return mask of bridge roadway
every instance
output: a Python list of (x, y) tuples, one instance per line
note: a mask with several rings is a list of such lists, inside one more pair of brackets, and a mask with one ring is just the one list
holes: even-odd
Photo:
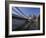
[[(13, 27), (14, 28), (13, 31), (23, 31), (23, 30), (38, 30), (39, 29), (38, 24), (37, 24), (38, 22), (33, 22), (32, 20), (31, 21), (23, 20), (23, 21), (21, 19), (19, 19), (20, 21), (17, 22), (17, 20), (16, 21), (15, 20), (13, 21), (15, 23), (12, 26), (15, 26)], [(23, 23), (23, 24), (22, 24)], [(15, 27), (15, 28), (14, 27)]]

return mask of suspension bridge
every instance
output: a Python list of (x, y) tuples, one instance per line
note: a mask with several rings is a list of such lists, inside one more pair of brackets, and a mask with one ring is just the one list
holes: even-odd
[(17, 8), (19, 7), (15, 7), (11, 9), (13, 10), (12, 16), (12, 20), (13, 24), (12, 22), (13, 31), (22, 30), (37, 30), (38, 29), (38, 25), (34, 22), (33, 22), (31, 17), (25, 15), (21, 10), (22, 9)]

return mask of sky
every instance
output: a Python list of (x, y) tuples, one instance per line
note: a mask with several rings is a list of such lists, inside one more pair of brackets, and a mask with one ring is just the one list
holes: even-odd
[(23, 15), (23, 14), (27, 16), (31, 16), (32, 14), (36, 15), (36, 16), (40, 14), (40, 8), (30, 7), (13, 7), (12, 9), (12, 13), (18, 15)]

